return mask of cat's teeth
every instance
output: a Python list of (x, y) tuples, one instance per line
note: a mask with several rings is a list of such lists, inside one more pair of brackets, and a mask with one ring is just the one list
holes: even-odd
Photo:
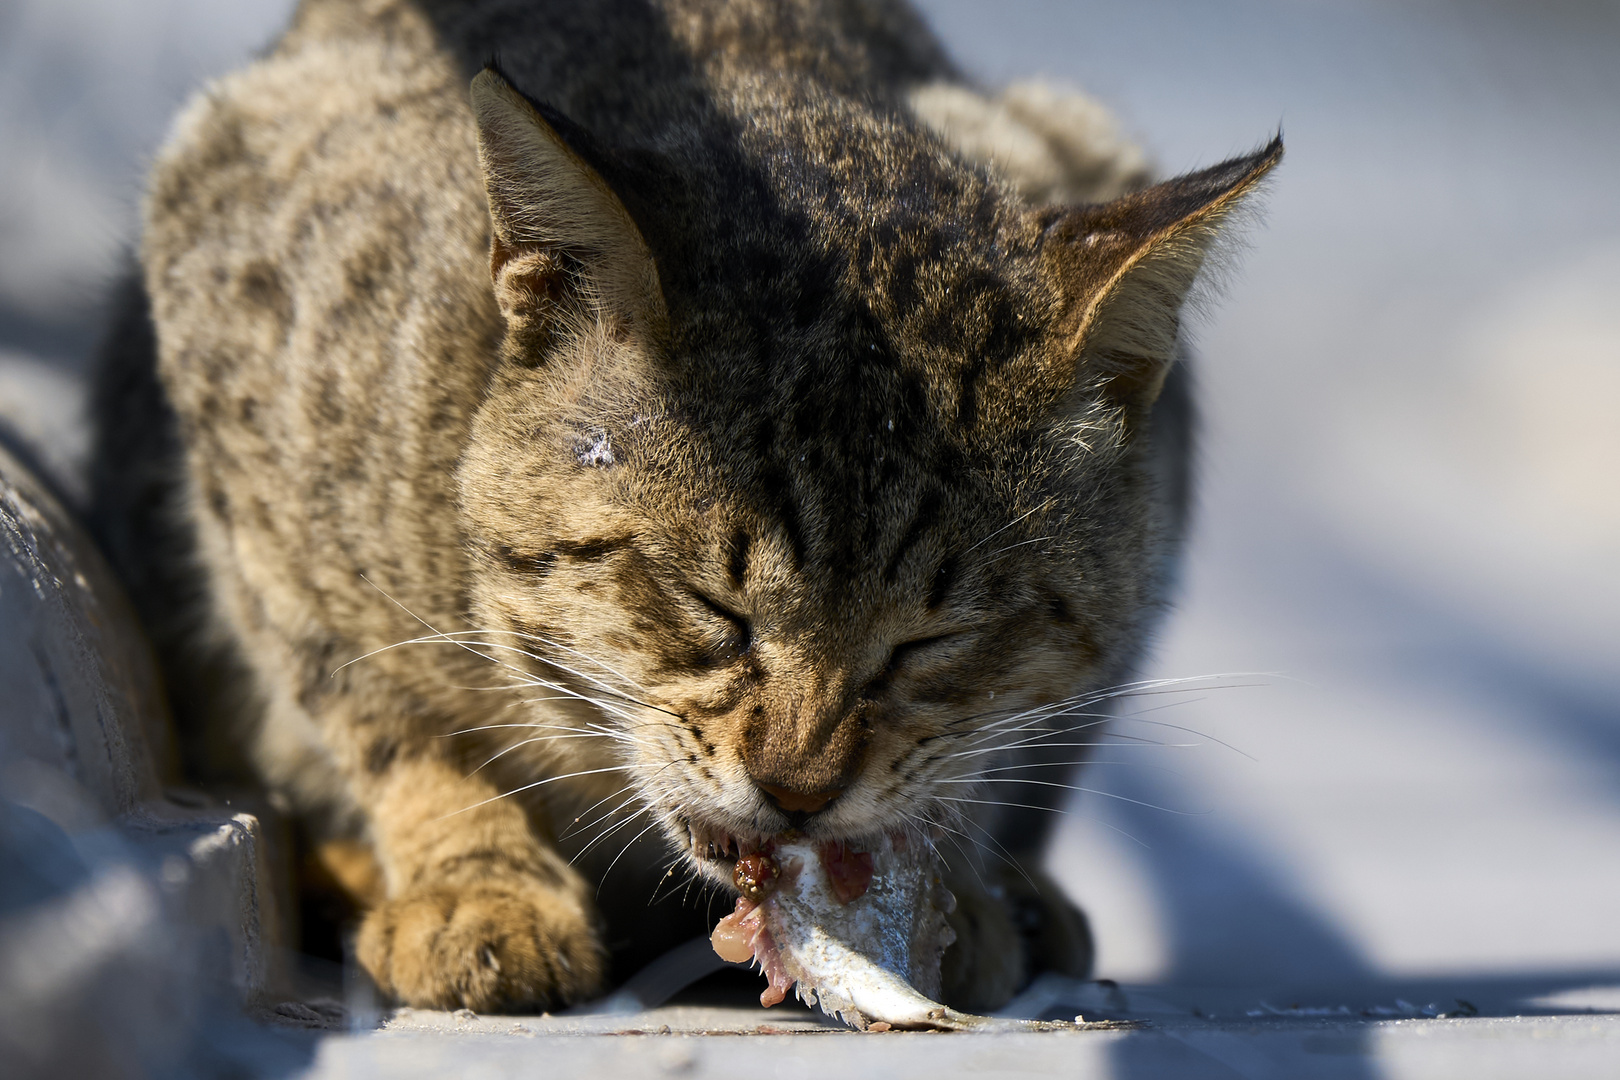
[(689, 829), (692, 845), (692, 853), (694, 858), (705, 859), (712, 861), (719, 857), (724, 851), (723, 843), (708, 826), (691, 825)]
[(743, 851), (743, 844), (729, 833), (688, 821), (686, 825), (691, 855), (696, 859), (717, 860), (723, 858), (739, 858)]

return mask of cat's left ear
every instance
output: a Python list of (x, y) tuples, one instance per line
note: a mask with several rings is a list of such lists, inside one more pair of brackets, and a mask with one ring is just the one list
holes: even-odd
[(470, 93), (492, 225), (491, 270), (496, 297), (512, 330), (542, 330), (569, 308), (583, 304), (599, 318), (613, 320), (634, 335), (656, 334), (666, 315), (655, 262), (642, 235), (620, 199), (598, 173), (560, 134), (555, 124), (566, 124), (562, 117), (549, 118), (491, 66), (472, 79)]
[(1133, 193), (1112, 202), (1069, 210), (1049, 225), (1043, 251), (1048, 279), (1059, 291), (1065, 316), (1060, 323), (1065, 361), (1076, 366), (1067, 376), (1127, 406), (1146, 407), (1157, 397), (1176, 352), (1182, 308), (1221, 231), (1236, 210), (1283, 157), (1283, 147), (1280, 135), (1258, 152)]

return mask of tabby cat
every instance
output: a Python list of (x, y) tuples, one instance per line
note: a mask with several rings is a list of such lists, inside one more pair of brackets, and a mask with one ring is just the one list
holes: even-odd
[(977, 1010), (1003, 1003), (1039, 968), (1083, 974), (1092, 956), (1087, 926), (1038, 866), (1055, 786), (1077, 753), (1060, 734), (1096, 714), (1095, 695), (1128, 679), (1161, 608), (1185, 507), (1190, 408), (1177, 356), (1182, 305), (1224, 223), (1281, 157), (1281, 145), (1155, 186), (1094, 105), (1031, 85), (992, 95), (964, 80), (914, 13), (893, 0), (307, 0), (269, 54), (200, 94), (181, 115), (149, 181), (139, 279), (127, 289), (98, 391), (97, 524), (160, 644), (193, 770), (208, 779), (247, 769), (330, 851), (376, 860), (371, 901), (358, 934), (358, 957), (393, 998), (418, 1006), (519, 1009), (576, 1002), (697, 932), (724, 907), (738, 845), (785, 832), (854, 843), (895, 829), (939, 838), (958, 902), (946, 997)]

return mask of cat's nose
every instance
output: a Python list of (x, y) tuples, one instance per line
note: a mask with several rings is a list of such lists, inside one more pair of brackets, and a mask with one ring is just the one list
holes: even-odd
[(837, 788), (815, 792), (804, 792), (773, 784), (758, 783), (759, 787), (777, 807), (794, 817), (816, 813), (823, 809), (842, 792), (844, 788)]

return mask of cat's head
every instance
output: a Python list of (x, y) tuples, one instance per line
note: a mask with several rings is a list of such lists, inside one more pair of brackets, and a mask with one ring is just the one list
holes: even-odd
[(1051, 707), (1103, 686), (1129, 666), (1161, 597), (1166, 510), (1152, 463), (1151, 407), (1176, 353), (1182, 306), (1223, 221), (1280, 157), (1281, 145), (1099, 206), (1031, 209), (911, 126), (814, 103), (730, 135), (727, 150), (688, 146), (676, 167), (589, 150), (587, 138), (486, 70), (472, 85), (493, 228), (491, 279), (508, 328), (505, 350), (461, 469), (463, 523), (474, 564), (475, 618), (508, 635), (560, 737), (602, 737), (621, 751), (649, 808), (700, 861), (723, 868), (725, 852), (793, 828), (830, 840), (949, 825), (1008, 747), (1095, 714), (1095, 706)]

